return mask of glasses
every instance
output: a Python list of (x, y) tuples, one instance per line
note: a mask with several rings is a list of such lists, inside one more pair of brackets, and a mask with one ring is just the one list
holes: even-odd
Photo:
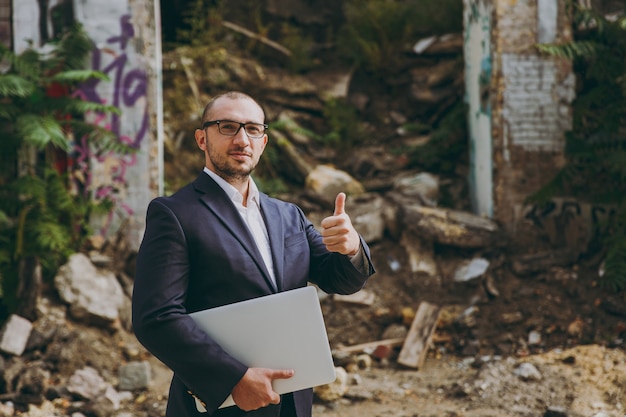
[(215, 120), (203, 123), (202, 130), (203, 130), (212, 125), (217, 125), (220, 133), (227, 136), (235, 136), (239, 131), (243, 127), (248, 137), (254, 139), (259, 139), (263, 137), (268, 126), (267, 124), (253, 123), (243, 123), (227, 120)]

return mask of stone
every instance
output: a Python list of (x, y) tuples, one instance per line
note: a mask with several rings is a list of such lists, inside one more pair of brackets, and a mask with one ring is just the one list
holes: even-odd
[(149, 363), (146, 361), (134, 361), (120, 367), (118, 372), (119, 376), (119, 382), (118, 389), (131, 391), (134, 390), (147, 388), (151, 380), (151, 369)]
[(0, 350), (11, 355), (20, 356), (24, 352), (33, 327), (32, 323), (28, 320), (20, 316), (13, 314), (9, 318), (3, 327), (0, 342)]

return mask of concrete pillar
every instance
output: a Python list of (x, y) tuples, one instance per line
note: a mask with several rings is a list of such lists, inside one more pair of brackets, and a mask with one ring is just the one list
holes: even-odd
[(472, 207), (475, 213), (490, 217), (494, 215), (493, 176), (493, 141), (491, 129), (492, 103), (490, 96), (492, 77), (493, 57), (491, 39), (493, 5), (490, 0), (464, 0), (464, 40), (466, 101), (468, 106), (468, 129), (470, 145), (470, 165), (469, 182)]
[(117, 233), (122, 227), (132, 249), (137, 247), (143, 233), (145, 210), (150, 199), (157, 195), (162, 181), (160, 139), (156, 127), (161, 118), (160, 103), (160, 30), (157, 24), (158, 16), (155, 0), (110, 0), (105, 3), (99, 0), (73, 0), (76, 19), (81, 22), (95, 45), (91, 62), (92, 69), (102, 71), (110, 77), (109, 82), (96, 82), (85, 86), (81, 92), (86, 98), (114, 105), (121, 109), (121, 114), (105, 118), (98, 115), (92, 115), (92, 121), (117, 133), (123, 142), (137, 149), (136, 153), (129, 155), (110, 154), (104, 155), (95, 155), (83, 144), (77, 144), (81, 153), (89, 156), (90, 163), (83, 166), (93, 197), (96, 201), (108, 198), (116, 203), (116, 208), (104, 217), (91, 219), (99, 234), (106, 236)]
[[(465, 28), (467, 72), (466, 84), (470, 108), (469, 117), (473, 167), (470, 180), (473, 185), (474, 208), (478, 213), (492, 216), (512, 232), (520, 232), (526, 227), (524, 199), (548, 182), (564, 164), (565, 133), (572, 125), (571, 103), (574, 98), (574, 77), (571, 62), (563, 59), (541, 55), (536, 48), (537, 43), (567, 42), (572, 36), (563, 0), (465, 0)], [(517, 233), (520, 239), (527, 234)]]

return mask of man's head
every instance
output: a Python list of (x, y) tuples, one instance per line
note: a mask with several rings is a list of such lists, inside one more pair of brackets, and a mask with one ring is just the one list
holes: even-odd
[(248, 177), (257, 165), (266, 145), (268, 138), (265, 132), (265, 115), (260, 105), (248, 95), (240, 92), (229, 92), (213, 98), (205, 107), (202, 118), (202, 127), (194, 132), (198, 147), (205, 152), (205, 166), (232, 184), (247, 182)]

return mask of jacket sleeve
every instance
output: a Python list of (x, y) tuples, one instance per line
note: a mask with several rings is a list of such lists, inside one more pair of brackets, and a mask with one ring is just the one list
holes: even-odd
[(194, 322), (187, 314), (185, 305), (190, 271), (187, 239), (179, 220), (163, 199), (157, 197), (148, 207), (146, 221), (146, 230), (138, 252), (132, 303), (132, 321), (136, 337), (146, 348), (174, 372), (179, 379), (196, 395), (206, 403), (207, 410), (212, 414), (227, 397), (248, 368), (230, 356), (202, 330)]

